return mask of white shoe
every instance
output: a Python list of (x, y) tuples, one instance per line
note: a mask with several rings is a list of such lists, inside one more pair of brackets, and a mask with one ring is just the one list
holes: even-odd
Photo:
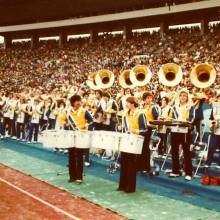
[(171, 173), (170, 172), (169, 177), (174, 178), (181, 176), (179, 174)]
[(26, 143), (31, 144), (31, 142), (29, 141)]
[(165, 172), (167, 174), (172, 173), (172, 170), (170, 169), (166, 169)]
[(91, 166), (91, 163), (90, 162), (86, 162), (83, 164), (87, 167)]
[(12, 139), (14, 140), (18, 139), (14, 136), (12, 136)]
[(220, 169), (220, 165), (218, 165), (217, 164), (216, 169)]
[(191, 181), (192, 179), (192, 177), (188, 175), (186, 176), (185, 177), (186, 182), (187, 181)]
[(76, 182), (75, 180), (76, 184), (81, 184), (82, 182), (82, 180), (76, 180)]

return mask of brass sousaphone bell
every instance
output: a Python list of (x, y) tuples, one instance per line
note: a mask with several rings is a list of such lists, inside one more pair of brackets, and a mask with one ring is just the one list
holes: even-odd
[(99, 90), (99, 88), (96, 83), (95, 78), (97, 74), (96, 72), (91, 72), (90, 74), (89, 72), (88, 81), (87, 79), (86, 83), (89, 87), (90, 89), (95, 90)]
[(172, 63), (168, 63), (163, 65), (162, 66), (160, 69), (158, 74), (159, 82), (164, 85), (169, 87), (173, 87), (179, 84), (181, 81), (183, 77), (183, 75), (181, 67), (179, 65)]
[(152, 73), (149, 68), (145, 65), (137, 65), (131, 70), (130, 75), (130, 79), (132, 83), (136, 86), (144, 86), (149, 83), (152, 77)]
[(109, 70), (103, 69), (104, 70), (100, 70), (96, 75), (95, 78), (95, 82), (97, 86), (101, 89), (106, 89), (112, 87), (114, 83), (115, 78), (114, 73)]
[(128, 88), (133, 89), (135, 87), (133, 83), (131, 81), (130, 76), (131, 70), (129, 69), (122, 71), (120, 75), (119, 76), (119, 83), (121, 87), (125, 89)]
[(203, 88), (207, 88), (209, 87), (215, 82), (216, 78), (216, 71), (214, 67), (212, 65), (203, 63), (201, 64), (197, 64), (192, 70), (190, 74), (190, 78), (191, 82), (195, 87), (203, 89)]

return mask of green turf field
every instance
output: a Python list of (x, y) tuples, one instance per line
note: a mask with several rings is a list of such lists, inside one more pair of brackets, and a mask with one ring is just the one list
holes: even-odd
[[(68, 183), (68, 178), (66, 164), (66, 157), (47, 151), (37, 149), (31, 146), (28, 147), (20, 144), (7, 142), (0, 142), (0, 162), (11, 167), (38, 178), (81, 197), (83, 197), (93, 202), (117, 212), (130, 219), (145, 220), (147, 219), (152, 220), (163, 220), (167, 219), (178, 220), (220, 220), (220, 212), (218, 212), (211, 210), (179, 200), (170, 198), (144, 190), (138, 189), (136, 193), (132, 194), (124, 194), (126, 193), (116, 191), (117, 186), (117, 182), (106, 179), (100, 175), (95, 175), (99, 172), (106, 172), (104, 168), (100, 168), (95, 165), (85, 171), (84, 183), (81, 185), (77, 185), (73, 183)], [(158, 187), (158, 191), (162, 186), (151, 186), (154, 187)], [(94, 172), (89, 172), (91, 168)], [(111, 175), (106, 173), (105, 175)], [(173, 193), (171, 191), (167, 193)], [(151, 187), (149, 183), (149, 188)]]

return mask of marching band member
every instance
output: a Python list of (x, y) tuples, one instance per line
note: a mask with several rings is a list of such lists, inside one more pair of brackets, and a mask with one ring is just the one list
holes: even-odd
[(95, 99), (94, 108), (96, 109), (94, 113), (94, 121), (93, 126), (94, 124), (94, 130), (103, 130), (102, 123), (102, 118), (101, 120), (103, 113), (101, 106), (103, 92), (100, 90), (96, 90), (95, 93)]
[(27, 104), (26, 99), (21, 97), (20, 100), (19, 105), (18, 103), (18, 108), (16, 114), (17, 112), (17, 118), (16, 122), (17, 124), (16, 128), (17, 132), (17, 140), (25, 140), (25, 124), (26, 114), (28, 114), (27, 108)]
[[(174, 125), (171, 129), (171, 135), (172, 157), (172, 173), (170, 173), (169, 177), (179, 177), (180, 175), (179, 153), (179, 148), (181, 144), (183, 152), (184, 160), (185, 176), (185, 180), (190, 181), (192, 178), (192, 165), (190, 147), (190, 139), (191, 133), (190, 129), (185, 127), (183, 128), (179, 128), (175, 126)], [(171, 117), (176, 120), (180, 121), (185, 122), (189, 121), (189, 110), (190, 112), (189, 97), (188, 90), (184, 89), (181, 89), (179, 93), (179, 102), (178, 106), (177, 103), (172, 109), (170, 117)]]
[(63, 99), (61, 99), (57, 101), (57, 109), (58, 113), (57, 116), (56, 129), (62, 129), (62, 130), (64, 129), (65, 121), (62, 120), (63, 113), (64, 115), (66, 111), (66, 107), (65, 102)]
[[(9, 137), (10, 133), (10, 117), (9, 104), (9, 100), (12, 94), (8, 93), (7, 92), (3, 98), (3, 126), (2, 124), (3, 130), (3, 136), (8, 137)], [(6, 132), (6, 128), (7, 130), (7, 135)]]
[(43, 103), (43, 113), (42, 117), (40, 121), (40, 128), (42, 132), (44, 130), (47, 129), (48, 125), (48, 117), (50, 112), (50, 108), (51, 104), (49, 100), (45, 99)]
[(32, 137), (34, 133), (34, 143), (36, 143), (38, 139), (39, 128), (40, 120), (40, 119), (43, 114), (43, 107), (41, 103), (40, 105), (40, 100), (36, 98), (35, 98), (33, 103), (29, 112), (30, 117), (31, 115), (30, 123), (31, 121), (30, 127), (30, 131), (28, 141), (28, 143), (31, 143), (32, 141)]
[(4, 103), (2, 98), (0, 95), (0, 138), (3, 138), (4, 133), (3, 132), (3, 105)]
[(150, 163), (150, 147), (149, 149), (150, 140), (152, 132), (152, 128), (149, 124), (150, 121), (155, 120), (157, 119), (159, 115), (159, 111), (158, 107), (154, 104), (152, 103), (153, 99), (153, 94), (149, 92), (145, 92), (142, 98), (144, 103), (144, 107), (142, 110), (146, 118), (147, 127), (147, 131), (144, 136), (145, 136), (143, 145), (142, 154), (139, 156), (137, 169), (142, 172), (145, 173), (147, 172), (148, 174), (151, 170)]
[[(64, 113), (62, 117), (60, 117), (60, 120), (66, 122), (65, 125), (67, 127), (71, 130), (75, 130), (86, 131), (88, 130), (89, 126), (93, 121), (93, 119), (89, 111), (81, 107), (81, 97), (78, 95), (73, 95), (70, 99), (70, 101), (71, 107), (69, 111)], [(75, 182), (79, 184), (82, 183), (83, 177), (83, 154), (84, 150), (73, 147), (68, 149), (69, 151), (69, 178), (70, 176), (69, 182)]]
[(9, 100), (9, 110), (10, 126), (10, 134), (12, 138), (12, 139), (16, 139), (16, 125), (15, 127), (16, 112), (18, 103), (18, 99), (16, 95), (17, 94), (13, 94), (11, 98)]
[[(159, 111), (159, 115), (158, 119), (161, 120), (169, 120), (169, 115), (171, 110), (171, 106), (169, 104), (169, 98), (165, 96), (161, 99), (161, 105)], [(168, 131), (166, 127), (167, 126), (162, 126), (162, 128), (160, 129), (158, 129), (158, 135), (161, 139), (160, 143), (158, 147), (158, 154), (161, 155), (162, 155), (167, 152), (166, 151), (167, 139)]]
[(102, 99), (100, 103), (100, 108), (99, 106), (98, 110), (102, 110), (102, 112), (106, 113), (106, 118), (107, 116), (108, 121), (105, 125), (106, 129), (104, 130), (108, 130), (113, 131), (115, 130), (115, 123), (113, 119), (113, 114), (115, 114), (116, 113), (118, 108), (116, 102), (112, 99), (110, 94), (108, 92), (104, 92), (102, 95)]
[(100, 106), (102, 98), (102, 94), (103, 94), (101, 90), (96, 90), (95, 93), (95, 106), (94, 106), (97, 110)]
[(48, 129), (55, 129), (57, 114), (58, 113), (57, 110), (57, 103), (55, 101), (54, 102), (52, 98), (47, 99), (49, 100), (50, 105), (48, 115)]
[[(125, 191), (126, 193), (130, 193), (135, 192), (136, 188), (136, 170), (137, 156), (138, 155), (129, 153), (121, 152), (121, 162), (120, 179), (119, 186), (117, 190), (120, 191)], [(146, 130), (144, 115), (141, 111), (138, 110), (138, 103), (135, 97), (128, 97), (126, 106), (128, 110), (123, 116), (123, 129), (124, 131), (129, 133), (138, 135), (139, 134), (143, 134)]]
[(201, 130), (201, 123), (204, 118), (203, 113), (203, 104), (205, 100), (205, 95), (200, 93), (196, 93), (193, 99), (194, 99), (194, 102), (190, 109), (189, 118), (189, 119), (193, 124), (195, 126), (195, 130), (200, 134)]
[[(211, 135), (210, 142), (208, 150), (208, 157), (206, 163), (206, 167), (208, 167), (210, 166), (212, 162), (214, 157), (214, 153), (216, 152), (216, 149), (220, 149), (220, 94), (219, 94), (215, 97), (217, 98), (217, 102), (213, 103), (212, 112), (210, 117), (211, 123)], [(219, 155), (216, 168), (219, 169), (220, 169), (220, 155)]]
[(126, 108), (126, 101), (128, 97), (132, 96), (132, 92), (130, 88), (123, 89), (122, 87), (123, 91), (124, 91), (122, 96), (120, 97), (119, 104), (119, 111), (125, 110)]

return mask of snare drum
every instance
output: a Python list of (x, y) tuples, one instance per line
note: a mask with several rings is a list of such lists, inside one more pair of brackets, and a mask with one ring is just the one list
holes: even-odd
[(74, 147), (81, 149), (85, 149), (90, 148), (91, 144), (91, 133), (88, 131), (74, 131), (75, 135), (75, 140)]
[(91, 134), (91, 148), (94, 149), (99, 148), (99, 150), (102, 146), (102, 138), (101, 140), (102, 131), (100, 131), (94, 130), (96, 131), (92, 131)]
[(56, 141), (54, 147), (55, 148), (70, 148), (74, 147), (75, 143), (75, 132), (71, 130), (61, 130), (56, 133), (56, 138), (55, 136)]
[(54, 146), (56, 142), (57, 131), (55, 130), (45, 130), (42, 135), (43, 136), (42, 141), (43, 146), (47, 148), (54, 148)]
[(129, 134), (121, 133), (120, 136), (119, 150), (122, 152), (136, 154), (141, 154), (142, 152), (143, 145), (144, 139), (144, 137), (139, 135)]

